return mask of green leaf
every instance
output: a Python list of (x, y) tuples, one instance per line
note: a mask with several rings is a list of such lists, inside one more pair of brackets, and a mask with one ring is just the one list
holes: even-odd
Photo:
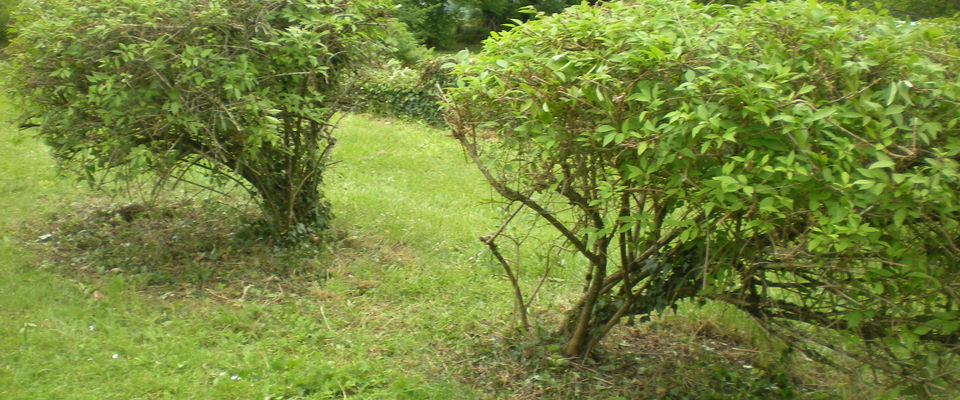
[(637, 144), (637, 150), (636, 154), (638, 155), (642, 155), (648, 148), (649, 147), (649, 143), (645, 141), (642, 141)]
[(877, 157), (881, 159), (871, 164), (867, 169), (871, 169), (891, 168), (895, 167), (895, 163), (891, 159), (885, 155), (881, 155)]
[(609, 132), (614, 130), (615, 132), (616, 128), (610, 125), (601, 125), (596, 128), (596, 132), (601, 133)]
[(724, 192), (732, 192), (737, 190), (741, 187), (741, 183), (737, 181), (734, 177), (730, 176), (719, 176), (712, 178), (721, 183), (721, 187)]
[(805, 119), (804, 123), (810, 123), (821, 120), (830, 116), (838, 110), (834, 108), (824, 108), (817, 111), (810, 116)]
[(605, 146), (609, 144), (614, 141), (617, 137), (617, 133), (615, 132), (610, 132), (605, 135), (602, 142), (602, 145)]
[(865, 314), (863, 312), (856, 311), (845, 314), (844, 318), (848, 329), (856, 328), (863, 322), (865, 318)]
[(758, 207), (760, 211), (771, 212), (775, 213), (780, 211), (775, 207), (775, 199), (772, 197), (765, 197), (759, 202)]
[(666, 55), (665, 54), (660, 48), (651, 44), (651, 45), (648, 46), (648, 50), (650, 54), (654, 56), (656, 58), (662, 58)]
[(894, 105), (886, 108), (885, 112), (884, 110), (884, 115), (888, 116), (893, 115), (897, 115), (901, 114), (906, 110), (906, 106), (900, 105)]
[(907, 208), (898, 208), (894, 213), (893, 219), (894, 225), (898, 227), (902, 227), (904, 221), (908, 214)]
[(891, 82), (888, 87), (887, 90), (887, 98), (885, 103), (887, 106), (892, 105), (897, 95), (897, 88), (898, 86), (896, 82)]

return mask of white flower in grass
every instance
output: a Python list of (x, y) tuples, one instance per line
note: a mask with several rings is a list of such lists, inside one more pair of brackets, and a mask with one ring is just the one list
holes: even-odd
[(111, 358), (114, 359), (118, 359), (120, 358), (120, 354), (119, 353), (116, 353), (112, 354)]

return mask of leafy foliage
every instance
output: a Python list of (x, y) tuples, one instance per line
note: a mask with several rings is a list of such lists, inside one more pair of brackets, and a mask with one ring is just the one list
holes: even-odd
[(353, 95), (354, 100), (362, 110), (396, 118), (423, 122), (432, 126), (439, 127), (445, 123), (440, 110), (440, 88), (452, 85), (453, 79), (443, 67), (453, 59), (447, 56), (428, 59), (422, 59), (418, 64), (417, 69), (400, 66), (395, 60), (379, 67), (365, 70), (361, 84), (356, 86)]
[(507, 24), (511, 24), (516, 20), (525, 21), (530, 15), (521, 11), (531, 7), (541, 12), (553, 14), (580, 2), (573, 0), (397, 0), (399, 7), (396, 13), (397, 18), (407, 24), (412, 32), (418, 36), (427, 46), (445, 49), (456, 49), (477, 44), (488, 36), (490, 32), (503, 30)]
[[(947, 17), (951, 16), (960, 11), (960, 1), (954, 0), (881, 0), (877, 1), (865, 1), (857, 3), (848, 4), (850, 5), (870, 7), (879, 7), (890, 11), (891, 15), (902, 18), (924, 18)], [(833, 2), (842, 4), (843, 2), (834, 0)]]
[(421, 42), (433, 47), (445, 47), (455, 40), (452, 33), (456, 30), (457, 20), (456, 15), (448, 11), (446, 0), (397, 0), (398, 8), (394, 14), (397, 18), (408, 26)]
[(358, 88), (357, 95), (365, 101), (363, 108), (368, 111), (383, 115), (418, 121), (423, 121), (433, 126), (441, 126), (443, 122), (437, 103), (438, 99), (432, 90), (416, 86), (402, 86), (386, 83), (368, 82)]
[(219, 1), (82, 1), (38, 0), (24, 2), (22, 13), (38, 16), (18, 28), (19, 35), (7, 50), (12, 56), (8, 73), (22, 78), (9, 83), (24, 102), (26, 116), (41, 125), (40, 133), (58, 158), (94, 181), (109, 176), (125, 179), (147, 172), (156, 173), (162, 182), (181, 181), (190, 168), (204, 170), (221, 186), (231, 181), (257, 195), (269, 226), (277, 234), (325, 228), (330, 212), (319, 189), (334, 141), (332, 117), (345, 106), (340, 98), (359, 64), (375, 56), (382, 46), (376, 44), (384, 22), (384, 7), (376, 1), (297, 0)]
[[(951, 16), (960, 11), (960, 1), (956, 0), (881, 0), (850, 2), (843, 0), (823, 0), (821, 1), (845, 5), (851, 8), (876, 8), (888, 10), (891, 15), (901, 18), (924, 18), (947, 17)], [(698, 2), (706, 4), (729, 4), (742, 6), (757, 0), (698, 0)]]
[[(529, 209), (558, 231), (566, 247), (577, 251), (588, 266), (584, 291), (561, 327), (567, 355), (585, 357), (623, 316), (649, 314), (672, 306), (682, 297), (726, 302), (748, 313), (812, 357), (834, 364), (844, 354), (866, 362), (909, 384), (916, 395), (957, 384), (960, 265), (960, 82), (960, 52), (952, 21), (907, 24), (868, 10), (853, 11), (811, 2), (757, 3), (741, 8), (690, 5), (666, 0), (652, 0), (632, 4), (611, 3), (600, 7), (580, 6), (492, 37), (472, 62), (458, 66), (459, 86), (449, 92), (447, 119), (456, 137), (498, 193), (517, 208)], [(511, 260), (499, 255), (496, 243), (504, 229), (483, 238), (511, 277)], [(524, 295), (514, 281), (521, 314)]]
[(8, 0), (0, 4), (0, 48), (6, 46), (10, 38), (10, 18), (14, 8), (16, 7), (20, 0)]

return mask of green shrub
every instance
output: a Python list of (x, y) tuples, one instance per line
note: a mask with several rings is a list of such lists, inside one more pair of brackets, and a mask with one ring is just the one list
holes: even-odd
[(206, 171), (218, 185), (233, 182), (256, 194), (271, 231), (284, 234), (307, 229), (323, 230), (330, 215), (321, 192), (324, 171), (333, 143), (331, 118), (345, 106), (344, 86), (352, 81), (359, 66), (382, 51), (386, 8), (377, 0), (343, 2), (324, 0), (189, 1), (117, 0), (32, 0), (23, 2), (23, 14), (35, 16), (34, 22), (22, 24), (9, 48), (11, 87), (24, 102), (25, 115), (40, 126), (39, 134), (53, 149), (55, 157), (93, 181), (108, 175), (124, 179), (147, 172), (158, 174), (163, 182), (180, 181), (187, 169)]
[(357, 87), (357, 95), (361, 101), (361, 110), (381, 115), (394, 117), (407, 120), (421, 121), (433, 126), (442, 126), (443, 121), (438, 104), (439, 100), (435, 91), (417, 86), (403, 86), (387, 83), (370, 82)]
[[(492, 37), (473, 61), (457, 66), (458, 87), (450, 90), (446, 118), (458, 140), (499, 194), (514, 206), (529, 209), (559, 232), (566, 247), (580, 253), (587, 267), (585, 288), (560, 328), (567, 355), (585, 357), (622, 317), (661, 311), (684, 298), (726, 302), (750, 314), (788, 342), (820, 360), (835, 363), (846, 354), (878, 368), (920, 395), (957, 384), (960, 308), (960, 56), (954, 21), (908, 24), (865, 10), (853, 11), (812, 2), (756, 3), (743, 8), (689, 5), (671, 0), (649, 0), (592, 7), (580, 6)], [(502, 230), (483, 239), (512, 278), (518, 305), (526, 304), (509, 261), (496, 249)]]
[(353, 99), (360, 110), (401, 119), (423, 122), (431, 126), (440, 127), (445, 123), (440, 111), (440, 88), (452, 85), (452, 77), (441, 67), (451, 59), (447, 56), (420, 60), (417, 69), (405, 67), (394, 61), (366, 70), (359, 84), (354, 88)]

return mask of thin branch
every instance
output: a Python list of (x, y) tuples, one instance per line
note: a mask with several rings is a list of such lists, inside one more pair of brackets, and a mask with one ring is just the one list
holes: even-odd
[(492, 237), (486, 236), (480, 239), (485, 243), (502, 266), (510, 281), (513, 289), (514, 301), (514, 307), (519, 317), (524, 332), (530, 332), (530, 328), (527, 316), (526, 306), (518, 280), (507, 260), (501, 254)]

